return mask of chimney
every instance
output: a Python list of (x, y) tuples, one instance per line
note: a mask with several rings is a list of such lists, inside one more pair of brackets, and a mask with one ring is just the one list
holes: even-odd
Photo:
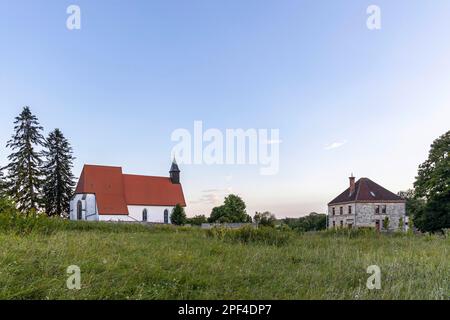
[(352, 172), (351, 177), (349, 177), (350, 185), (350, 194), (354, 194), (353, 193), (355, 190), (355, 176), (354, 178), (353, 174)]

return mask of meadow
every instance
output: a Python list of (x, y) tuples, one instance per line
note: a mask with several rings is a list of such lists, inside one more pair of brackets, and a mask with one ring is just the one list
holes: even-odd
[[(152, 227), (136, 225), (58, 221), (47, 222), (38, 218), (34, 224), (0, 221), (0, 299), (253, 299), (450, 299), (450, 261), (449, 256), (450, 240), (449, 236), (401, 234), (384, 235), (371, 232), (352, 232), (348, 231), (299, 234), (285, 230), (264, 232), (256, 236), (239, 233), (229, 236), (226, 231), (214, 232), (185, 227)], [(70, 290), (66, 288), (67, 268), (72, 264), (81, 268), (81, 290)], [(365, 283), (370, 275), (366, 271), (369, 265), (378, 265), (381, 269), (382, 288), (378, 290), (368, 290)], [(262, 234), (276, 232), (275, 236)]]

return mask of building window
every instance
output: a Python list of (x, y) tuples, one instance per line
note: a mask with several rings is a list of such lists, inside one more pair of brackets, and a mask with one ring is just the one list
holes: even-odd
[(340, 226), (342, 229), (344, 225), (343, 221), (340, 221)]
[(383, 205), (382, 208), (382, 212), (384, 215), (385, 213), (386, 215), (387, 209), (386, 205)]
[(375, 214), (380, 214), (380, 207), (378, 204), (375, 208)]
[(332, 210), (332, 215), (335, 216), (335, 207), (333, 207)]
[(348, 214), (352, 214), (352, 206), (348, 206)]
[(77, 220), (81, 220), (83, 219), (82, 214), (82, 202), (80, 199), (77, 203)]
[(334, 220), (333, 222), (333, 228), (337, 227), (336, 226), (336, 222)]
[(165, 224), (169, 224), (169, 211), (166, 209), (164, 212), (164, 222)]
[(147, 220), (148, 222), (148, 213), (147, 209), (144, 209), (142, 215), (142, 221), (146, 222)]
[(343, 215), (343, 207), (340, 207), (340, 215)]

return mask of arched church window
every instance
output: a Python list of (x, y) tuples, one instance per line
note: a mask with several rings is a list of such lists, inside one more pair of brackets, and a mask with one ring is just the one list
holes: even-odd
[(166, 209), (164, 212), (164, 223), (167, 224), (169, 223), (169, 211)]
[(81, 220), (83, 219), (82, 214), (82, 202), (80, 199), (77, 203), (77, 220)]
[(143, 215), (142, 220), (143, 221), (145, 222), (148, 221), (148, 213), (147, 209), (144, 209), (143, 212), (142, 217)]

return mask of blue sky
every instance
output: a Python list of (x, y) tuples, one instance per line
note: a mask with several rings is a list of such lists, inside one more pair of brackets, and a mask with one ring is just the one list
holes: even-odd
[[(432, 141), (450, 128), (450, 4), (449, 0), (417, 1), (333, 1), (326, 0), (304, 1), (233, 0), (85, 1), (10, 1), (0, 0), (0, 164), (5, 164), (9, 151), (4, 146), (12, 133), (12, 121), (24, 105), (30, 106), (48, 132), (58, 126), (71, 141), (77, 158), (74, 171), (78, 176), (84, 163), (122, 166), (125, 172), (153, 175), (166, 175), (170, 165), (170, 152), (175, 143), (170, 140), (171, 133), (178, 128), (193, 129), (194, 120), (202, 120), (205, 128), (263, 128), (280, 130), (280, 172), (273, 176), (261, 176), (257, 166), (181, 165), (183, 184), (190, 214), (207, 214), (229, 192), (237, 193), (246, 200), (250, 215), (257, 210), (270, 210), (279, 217), (304, 215), (312, 211), (326, 211), (326, 204), (347, 186), (349, 173), (370, 178), (395, 192), (411, 187), (419, 164), (425, 160)], [(375, 3), (381, 8), (382, 30), (371, 31), (366, 28), (366, 7)], [(66, 9), (71, 3), (81, 7), (81, 30), (69, 31), (66, 27)]]

